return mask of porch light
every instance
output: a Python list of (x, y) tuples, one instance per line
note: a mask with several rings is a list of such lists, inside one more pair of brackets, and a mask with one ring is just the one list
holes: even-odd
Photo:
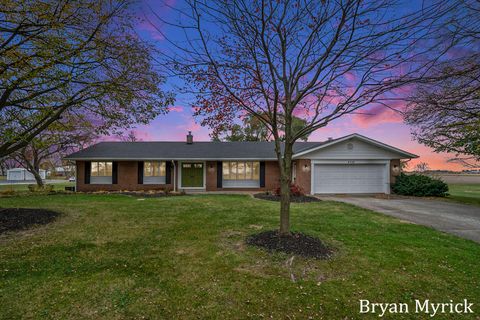
[(397, 165), (393, 165), (392, 171), (394, 174), (398, 174), (400, 171), (400, 167)]
[(210, 173), (214, 172), (214, 165), (212, 164), (210, 164), (208, 168), (208, 170)]
[(302, 168), (302, 171), (305, 172), (309, 172), (310, 170), (310, 166), (309, 164), (305, 164)]

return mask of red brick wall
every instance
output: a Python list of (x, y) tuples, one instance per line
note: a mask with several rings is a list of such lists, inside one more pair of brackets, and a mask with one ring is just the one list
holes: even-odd
[[(172, 183), (168, 185), (158, 185), (138, 184), (138, 179), (137, 175), (138, 169), (138, 161), (118, 161), (118, 183), (114, 185), (112, 184), (84, 184), (84, 176), (85, 161), (77, 161), (77, 190), (86, 192), (103, 190), (106, 191), (131, 190), (150, 190), (161, 189), (167, 187), (173, 189), (173, 166), (172, 169)], [(267, 190), (274, 190), (279, 187), (280, 181), (279, 167), (277, 161), (265, 161), (265, 188), (217, 188), (217, 161), (206, 161), (206, 191), (224, 191), (231, 190), (244, 191)], [(310, 166), (310, 160), (296, 160), (296, 179), (295, 183), (299, 185), (306, 193), (310, 193), (310, 170), (306, 171), (302, 168), (306, 165)]]
[(131, 190), (151, 190), (162, 189), (166, 187), (173, 189), (173, 166), (172, 169), (172, 179), (171, 177), (172, 184), (153, 185), (151, 184), (138, 184), (138, 161), (118, 161), (118, 184), (85, 184), (84, 178), (85, 176), (85, 161), (76, 161), (77, 178), (77, 191), (82, 191), (86, 192), (93, 191), (108, 191)]
[[(390, 161), (390, 184), (394, 184), (396, 180), (396, 177), (401, 174), (400, 165), (400, 160), (398, 159), (394, 159)], [(394, 166), (398, 166), (399, 169), (397, 174), (393, 170)]]
[(311, 190), (311, 161), (308, 159), (298, 159), (300, 160), (295, 160), (296, 172), (296, 177), (294, 183), (300, 187), (306, 194), (310, 194)]

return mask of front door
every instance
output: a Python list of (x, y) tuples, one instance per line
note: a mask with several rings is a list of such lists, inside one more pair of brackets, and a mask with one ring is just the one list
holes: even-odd
[(181, 176), (182, 188), (197, 187), (203, 187), (203, 163), (182, 163), (181, 170)]

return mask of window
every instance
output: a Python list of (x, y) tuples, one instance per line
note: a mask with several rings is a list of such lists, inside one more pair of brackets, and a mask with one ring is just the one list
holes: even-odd
[(144, 177), (157, 177), (166, 176), (166, 164), (165, 162), (155, 161), (146, 161), (148, 162), (144, 162)]
[(223, 180), (259, 180), (259, 176), (260, 166), (259, 162), (243, 161), (230, 161), (228, 162), (223, 162), (222, 166), (223, 174)]
[(91, 162), (91, 176), (94, 177), (111, 177), (112, 175), (112, 162)]

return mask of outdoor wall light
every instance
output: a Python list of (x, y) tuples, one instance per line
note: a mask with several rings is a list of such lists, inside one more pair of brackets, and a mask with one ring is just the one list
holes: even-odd
[(210, 164), (208, 170), (210, 171), (208, 172), (213, 172), (214, 170), (214, 165), (212, 164)]
[(302, 167), (302, 171), (305, 172), (309, 172), (310, 170), (310, 166), (307, 164), (306, 164)]
[(400, 167), (397, 165), (393, 165), (392, 172), (396, 174), (398, 174), (400, 171)]

